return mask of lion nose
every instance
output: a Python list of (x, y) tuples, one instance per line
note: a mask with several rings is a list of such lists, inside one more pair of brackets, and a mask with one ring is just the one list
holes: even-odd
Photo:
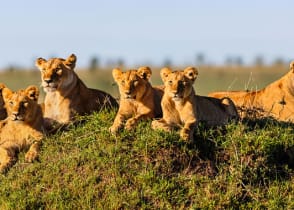
[(44, 79), (45, 82), (48, 83), (48, 84), (52, 82), (52, 79)]
[(179, 91), (177, 90), (175, 90), (171, 92), (175, 95), (178, 95)]
[(128, 90), (126, 91), (125, 92), (126, 96), (127, 95), (131, 94), (131, 92), (132, 91)]
[(14, 119), (17, 119), (18, 115), (19, 117), (19, 112), (12, 112), (12, 115)]

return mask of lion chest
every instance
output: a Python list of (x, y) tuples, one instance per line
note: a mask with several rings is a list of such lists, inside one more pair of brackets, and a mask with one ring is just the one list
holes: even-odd
[(121, 114), (127, 117), (127, 118), (136, 116), (137, 115), (144, 114), (142, 115), (147, 115), (151, 117), (153, 116), (153, 113), (151, 108), (147, 105), (142, 103), (135, 100), (131, 100), (126, 99), (122, 100), (121, 99), (120, 108), (120, 114)]
[(163, 113), (164, 117), (169, 123), (184, 124), (188, 121), (190, 121), (194, 119), (196, 119), (195, 114), (194, 108), (192, 103), (191, 102), (175, 101), (172, 100), (168, 100), (163, 103)]
[(49, 118), (60, 122), (64, 122), (64, 123), (69, 121), (71, 117), (71, 112), (70, 108), (71, 104), (70, 105), (70, 100), (64, 98), (58, 94), (52, 93), (50, 93), (46, 95), (45, 102), (45, 111), (44, 116), (45, 118)]
[(16, 145), (20, 148), (22, 148), (30, 145), (36, 140), (38, 140), (42, 138), (42, 133), (33, 128), (32, 128), (28, 125), (22, 122), (8, 122), (8, 124), (2, 128), (0, 136), (0, 142), (1, 144), (6, 143), (11, 143), (12, 145)]
[(195, 109), (194, 108), (193, 103), (192, 103), (189, 101), (184, 102), (178, 101), (180, 102), (175, 102), (175, 109), (178, 114), (179, 118), (178, 120), (180, 121), (179, 123), (183, 124), (188, 121), (190, 121), (196, 119)]

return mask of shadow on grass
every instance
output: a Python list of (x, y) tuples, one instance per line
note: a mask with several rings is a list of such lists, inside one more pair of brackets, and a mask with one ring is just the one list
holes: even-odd
[[(254, 185), (265, 185), (272, 180), (288, 180), (293, 175), (294, 163), (294, 145), (288, 145), (288, 143), (279, 142), (275, 143), (271, 142), (272, 143), (265, 143), (264, 148), (260, 146), (255, 146), (257, 150), (255, 154), (240, 153), (240, 161), (244, 164), (240, 172), (243, 174), (242, 179), (244, 183), (250, 183)], [(186, 145), (190, 152), (189, 161), (185, 160), (186, 156), (182, 154), (182, 159), (178, 159), (174, 161), (175, 165), (185, 165), (189, 167), (182, 167), (189, 173), (196, 173), (207, 176), (212, 177), (216, 176), (223, 164), (224, 166), (237, 169), (241, 166), (231, 161), (234, 155), (230, 147), (226, 149), (219, 145), (218, 144), (216, 139), (220, 139), (220, 141), (228, 141), (225, 136), (228, 132), (225, 127), (221, 127), (210, 129), (203, 126), (199, 126), (194, 133), (194, 142)], [(244, 132), (249, 132), (258, 129), (270, 129), (274, 126), (280, 128), (293, 128), (293, 123), (280, 122), (273, 119), (263, 119), (261, 120), (250, 120), (242, 121), (246, 128)], [(181, 167), (176, 167), (180, 173)], [(290, 129), (290, 133), (293, 134), (293, 129)], [(198, 151), (195, 153), (192, 151)]]
[[(242, 120), (242, 123), (248, 126), (248, 131), (251, 131), (256, 129), (257, 128), (262, 129), (266, 128), (270, 126), (278, 126), (281, 128), (285, 128), (292, 127), (293, 129), (294, 123), (288, 122), (277, 121), (276, 119), (269, 117), (264, 117), (266, 118), (262, 118), (258, 119), (259, 118), (254, 119), (250, 118), (246, 118)], [(294, 130), (292, 130), (292, 134), (294, 131)]]
[[(289, 142), (278, 141), (272, 140), (267, 142), (265, 138), (265, 142), (261, 142), (262, 146), (256, 147), (256, 151), (252, 154), (247, 154), (243, 155), (243, 162), (247, 163), (243, 168), (243, 178), (242, 180), (244, 184), (263, 185), (267, 185), (270, 181), (277, 180), (281, 181), (284, 180), (289, 180), (293, 174), (294, 164), (294, 145)], [(276, 135), (280, 135), (284, 128), (289, 134), (293, 134), (293, 123), (289, 122), (281, 122), (276, 120), (272, 118), (263, 118), (261, 119), (243, 119), (242, 123), (246, 128), (244, 131), (245, 133), (257, 130), (263, 130), (272, 131), (273, 137), (278, 138)], [(272, 138), (269, 135), (268, 138)]]
[[(268, 168), (265, 172), (267, 177), (270, 179), (289, 179), (291, 175), (291, 171), (289, 174), (289, 169), (292, 170), (294, 169), (294, 145), (290, 145), (279, 142), (272, 142), (267, 144), (264, 151), (264, 158), (265, 160), (263, 168)], [(294, 124), (290, 122), (284, 122), (278, 121), (272, 118), (265, 118), (261, 119), (246, 119), (242, 122), (247, 125), (250, 132), (251, 131), (257, 129), (269, 129), (272, 127), (278, 127), (284, 129), (290, 128), (290, 134), (294, 134), (294, 130), (293, 128)]]
[(198, 174), (204, 176), (212, 177), (216, 176), (218, 172), (217, 165), (218, 163), (226, 161), (226, 155), (221, 148), (219, 148), (214, 140), (217, 136), (222, 137), (224, 132), (226, 132), (224, 128), (210, 129), (206, 128), (203, 126), (199, 126), (196, 130), (194, 134), (194, 142), (188, 143), (180, 139), (178, 132), (175, 132), (171, 134), (162, 133), (162, 137), (170, 142), (167, 146), (161, 147), (155, 152), (157, 153), (152, 159), (156, 162), (154, 163), (157, 168), (159, 173), (164, 173), (172, 175), (175, 174), (182, 173), (187, 175), (192, 174)]

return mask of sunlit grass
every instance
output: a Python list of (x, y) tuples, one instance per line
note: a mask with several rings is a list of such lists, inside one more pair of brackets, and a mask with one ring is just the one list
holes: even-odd
[[(16, 163), (6, 174), (0, 175), (0, 209), (294, 209), (294, 137), (293, 124), (281, 123), (271, 120), (261, 120), (232, 123), (224, 129), (216, 129), (208, 130), (200, 126), (195, 132), (193, 144), (188, 144), (180, 140), (177, 132), (169, 133), (151, 130), (149, 121), (140, 123), (135, 131), (128, 132), (124, 131), (116, 136), (111, 135), (108, 130), (112, 123), (116, 113), (100, 112), (85, 117), (85, 123), (70, 127), (69, 131), (60, 132), (44, 139), (39, 160), (31, 164), (24, 163), (24, 153), (20, 153)], [(286, 66), (277, 68), (273, 67), (254, 68), (250, 67), (235, 68), (213, 67), (199, 67), (199, 76), (195, 85), (197, 92), (204, 95), (209, 92), (218, 89), (245, 89), (260, 88), (275, 80), (288, 71)], [(78, 71), (78, 74), (89, 87), (97, 88), (107, 91), (117, 97), (118, 92), (109, 70)], [(36, 71), (16, 71), (0, 73), (1, 81), (14, 90), (25, 87), (31, 84), (40, 85), (40, 73)], [(152, 84), (157, 85), (161, 84), (158, 67), (154, 69), (151, 79)]]
[(6, 174), (0, 176), (0, 209), (7, 209), (142, 209), (177, 209), (202, 208), (207, 209), (242, 208), (290, 209), (294, 207), (293, 198), (294, 194), (293, 165), (294, 134), (292, 125), (269, 121), (251, 123), (239, 122), (229, 125), (224, 129), (206, 130), (200, 126), (195, 132), (195, 140), (194, 144), (188, 144), (180, 140), (178, 134), (151, 130), (149, 121), (140, 123), (136, 130), (132, 132), (124, 131), (116, 136), (109, 134), (108, 129), (116, 113), (101, 112), (88, 116), (85, 123), (72, 127), (68, 132), (61, 132), (44, 140), (39, 161), (31, 164), (24, 163), (24, 154), (21, 153), (17, 162)]

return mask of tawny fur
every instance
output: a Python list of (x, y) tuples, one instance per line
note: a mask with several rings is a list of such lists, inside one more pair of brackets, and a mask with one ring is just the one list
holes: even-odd
[(3, 97), (2, 92), (2, 91), (6, 86), (2, 83), (0, 83), (0, 120), (4, 120), (7, 116), (7, 112), (6, 111)]
[(176, 128), (180, 128), (180, 135), (182, 139), (189, 141), (193, 141), (193, 131), (195, 127), (199, 122), (203, 122), (208, 126), (215, 126), (224, 125), (234, 118), (238, 118), (238, 113), (232, 101), (228, 98), (220, 99), (195, 95), (195, 92), (193, 86), (198, 74), (198, 70), (193, 67), (189, 67), (182, 71), (172, 71), (168, 68), (163, 68), (161, 71), (161, 77), (165, 85), (164, 94), (161, 103), (163, 114), (163, 118), (159, 120), (154, 120), (152, 123), (152, 129), (162, 129), (168, 131), (170, 131)]
[(41, 72), (42, 85), (46, 94), (44, 104), (44, 115), (46, 122), (49, 126), (54, 122), (66, 124), (74, 120), (77, 115), (83, 115), (88, 114), (94, 111), (98, 111), (102, 109), (109, 109), (118, 107), (116, 100), (109, 94), (100, 90), (92, 89), (89, 88), (82, 82), (74, 71), (77, 58), (73, 53), (66, 59), (58, 58), (54, 58), (47, 60), (39, 57), (36, 61), (36, 65)]
[(285, 75), (281, 78), (262, 89), (257, 91), (232, 91), (214, 92), (209, 94), (209, 96), (218, 98), (227, 97), (231, 98), (234, 102), (240, 112), (241, 118), (251, 117), (251, 113), (258, 113), (253, 115), (253, 117), (272, 117), (280, 121), (290, 122), (294, 122), (294, 61), (290, 65), (290, 71)]
[(113, 73), (113, 77), (119, 87), (120, 97), (120, 103), (118, 112), (116, 116), (113, 124), (110, 128), (111, 133), (117, 133), (119, 129), (124, 127), (125, 129), (129, 130), (134, 128), (140, 120), (145, 119), (150, 119), (162, 116), (162, 112), (161, 108), (160, 103), (163, 93), (163, 87), (152, 87), (150, 83), (149, 84), (149, 79), (152, 73), (150, 67), (141, 67), (137, 70), (131, 70), (123, 72), (119, 69), (114, 69), (112, 73)]
[(1, 122), (0, 139), (0, 172), (4, 172), (12, 165), (16, 158), (17, 153), (23, 150), (28, 150), (25, 156), (25, 160), (28, 162), (32, 162), (38, 157), (40, 144), (42, 139), (44, 135), (43, 131), (44, 131), (43, 127), (44, 123), (42, 114), (42, 110), (40, 106), (37, 101), (38, 101), (39, 92), (37, 87), (33, 86), (29, 86), (27, 89), (14, 92), (7, 88), (3, 88), (3, 96), (8, 115), (7, 119)]

